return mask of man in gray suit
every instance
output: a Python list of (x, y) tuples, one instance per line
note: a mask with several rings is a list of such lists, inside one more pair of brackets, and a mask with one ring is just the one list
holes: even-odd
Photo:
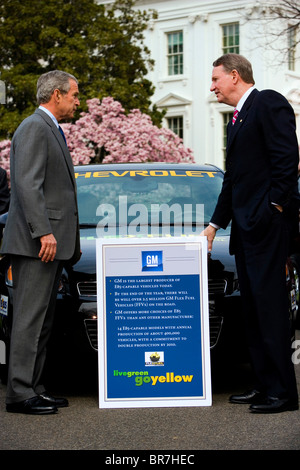
[(11, 200), (8, 218), (3, 237), (2, 253), (10, 255), (12, 264), (13, 282), (13, 320), (10, 350), (6, 405), (7, 411), (34, 414), (46, 414), (55, 413), (58, 407), (68, 406), (67, 399), (50, 397), (41, 381), (46, 353), (46, 348), (52, 328), (58, 284), (64, 262), (76, 263), (80, 256), (78, 213), (75, 181), (72, 160), (58, 122), (64, 119), (71, 119), (79, 104), (77, 79), (71, 75), (61, 71), (53, 71), (42, 75), (37, 82), (37, 99), (39, 107), (34, 114), (24, 120), (15, 132), (11, 146)]

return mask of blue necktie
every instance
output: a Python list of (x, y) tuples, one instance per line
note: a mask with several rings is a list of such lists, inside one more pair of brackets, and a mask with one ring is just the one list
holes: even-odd
[(67, 144), (66, 139), (63, 131), (61, 127), (59, 125), (59, 130), (67, 146)]

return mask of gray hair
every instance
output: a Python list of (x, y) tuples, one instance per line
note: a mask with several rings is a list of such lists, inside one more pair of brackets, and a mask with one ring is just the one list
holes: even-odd
[(243, 56), (238, 54), (233, 53), (229, 53), (223, 55), (213, 62), (213, 66), (216, 67), (222, 65), (224, 69), (227, 73), (231, 73), (233, 70), (237, 70), (237, 71), (244, 82), (250, 84), (255, 84), (253, 76), (252, 66), (250, 62)]
[(37, 94), (36, 96), (38, 105), (48, 103), (55, 89), (59, 89), (62, 94), (67, 94), (70, 88), (70, 84), (69, 80), (73, 80), (78, 84), (78, 80), (72, 75), (66, 72), (56, 70), (45, 73), (39, 77), (37, 84)]

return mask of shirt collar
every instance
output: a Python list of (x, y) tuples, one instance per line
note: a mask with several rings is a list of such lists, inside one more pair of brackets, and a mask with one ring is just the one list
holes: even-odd
[(246, 91), (239, 101), (235, 109), (236, 109), (240, 112), (242, 108), (242, 107), (250, 94), (254, 89), (256, 87), (252, 86)]
[(39, 108), (40, 109), (46, 113), (53, 121), (55, 124), (58, 129), (59, 127), (59, 125), (57, 120), (53, 114), (46, 108), (44, 106), (40, 105)]

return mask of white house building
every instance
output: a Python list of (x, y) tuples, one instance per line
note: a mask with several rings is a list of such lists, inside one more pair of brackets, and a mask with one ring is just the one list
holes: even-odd
[(155, 93), (151, 100), (160, 108), (166, 110), (164, 125), (170, 127), (182, 137), (185, 145), (192, 149), (197, 163), (211, 163), (220, 167), (224, 167), (224, 150), (226, 139), (226, 125), (234, 110), (228, 106), (217, 102), (214, 94), (210, 92), (212, 67), (212, 62), (225, 52), (237, 52), (248, 58), (252, 64), (257, 89), (271, 88), (280, 92), (289, 100), (295, 111), (298, 128), (298, 139), (300, 135), (300, 62), (296, 44), (296, 29), (294, 23), (281, 20), (276, 20), (271, 15), (270, 6), (275, 3), (270, 0), (138, 0), (135, 7), (142, 10), (155, 9), (159, 17), (151, 23), (145, 35), (145, 43), (150, 50), (155, 63), (153, 70), (149, 72), (149, 78), (155, 87)]

